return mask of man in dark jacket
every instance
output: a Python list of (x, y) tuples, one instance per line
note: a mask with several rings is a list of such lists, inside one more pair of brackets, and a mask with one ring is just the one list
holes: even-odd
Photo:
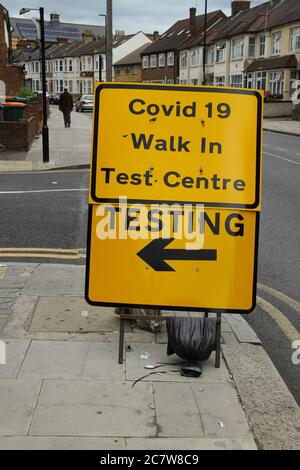
[(71, 119), (70, 115), (72, 110), (73, 110), (73, 100), (72, 95), (68, 92), (69, 91), (65, 88), (63, 93), (60, 95), (59, 104), (59, 109), (63, 114), (65, 127), (70, 127), (71, 123)]

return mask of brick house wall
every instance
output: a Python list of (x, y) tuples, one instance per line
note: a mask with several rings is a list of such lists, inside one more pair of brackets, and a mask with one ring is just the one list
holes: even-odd
[[(174, 51), (174, 66), (167, 66), (167, 58), (164, 67), (161, 67), (151, 68), (150, 65), (148, 69), (142, 69), (142, 81), (144, 82), (161, 81), (166, 82), (169, 80), (174, 82), (172, 83), (176, 83), (179, 76), (179, 55), (178, 51)], [(167, 57), (167, 52), (166, 55)]]
[(32, 116), (27, 119), (22, 119), (17, 122), (13, 122), (7, 121), (0, 122), (0, 145), (4, 147), (4, 150), (23, 151), (28, 151), (35, 137), (36, 133), (36, 125), (35, 118), (36, 117)]
[[(138, 69), (137, 74), (133, 74), (133, 65), (124, 66), (120, 66), (114, 67), (115, 73), (114, 78), (115, 76), (115, 82), (141, 82), (142, 80), (142, 69), (141, 64), (136, 64), (138, 65)], [(125, 73), (126, 68), (128, 72), (129, 68), (130, 69), (130, 73)], [(119, 69), (119, 73), (116, 73), (116, 69)]]
[(8, 55), (8, 48), (5, 36), (6, 21), (8, 17), (7, 11), (0, 3), (0, 80), (4, 82), (6, 86), (6, 93), (8, 94), (12, 92), (17, 91), (24, 85), (24, 75), (22, 70), (18, 67), (9, 64)]

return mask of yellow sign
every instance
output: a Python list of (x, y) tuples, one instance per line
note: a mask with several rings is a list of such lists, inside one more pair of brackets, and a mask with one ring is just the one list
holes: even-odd
[(118, 306), (185, 310), (248, 313), (254, 309), (256, 294), (256, 277), (259, 212), (231, 209), (173, 205), (169, 206), (149, 205), (126, 205), (125, 201), (120, 205), (105, 204), (101, 205), (90, 205), (86, 283), (86, 300), (93, 305)]
[(126, 195), (130, 203), (141, 202), (146, 203), (179, 201), (183, 203), (203, 203), (208, 207), (228, 207), (260, 211), (262, 109), (262, 94), (255, 90), (212, 87), (195, 87), (174, 85), (164, 86), (160, 85), (104, 83), (96, 86), (90, 203), (95, 204), (108, 201), (117, 203), (120, 196)]

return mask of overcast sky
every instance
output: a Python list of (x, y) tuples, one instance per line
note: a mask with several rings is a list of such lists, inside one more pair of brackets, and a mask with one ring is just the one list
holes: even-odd
[[(197, 13), (202, 15), (204, 8), (204, 0), (113, 0), (114, 14), (113, 25), (114, 29), (124, 29), (126, 33), (133, 33), (141, 30), (147, 33), (151, 33), (155, 30), (162, 32), (172, 25), (176, 20), (188, 17), (189, 8), (197, 6)], [(89, 24), (104, 24), (104, 18), (98, 17), (98, 13), (105, 13), (106, 0), (1, 0), (1, 3), (8, 9), (10, 16), (16, 17), (19, 16), (19, 10), (23, 7), (45, 7), (46, 19), (49, 19), (49, 14), (53, 11), (58, 11), (61, 16), (61, 21)], [(230, 0), (208, 0), (209, 11), (222, 8), (225, 14), (230, 14)], [(263, 0), (257, 0), (252, 2), (252, 6), (259, 3), (263, 3)], [(29, 13), (23, 18), (31, 18), (34, 13)]]

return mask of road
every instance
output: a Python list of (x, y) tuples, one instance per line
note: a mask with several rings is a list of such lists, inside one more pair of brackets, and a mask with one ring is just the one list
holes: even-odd
[[(299, 287), (300, 269), (299, 235), (300, 231), (299, 203), (300, 199), (299, 177), (300, 171), (300, 138), (265, 132), (264, 141), (263, 186), (263, 209), (261, 221), (258, 282), (259, 282), (257, 311), (247, 317), (249, 322), (260, 338), (264, 347), (300, 405), (300, 365), (292, 365), (292, 342), (300, 339), (300, 291)], [(83, 264), (85, 259), (87, 208), (87, 191), (89, 174), (87, 170), (64, 170), (35, 173), (0, 174), (0, 215), (1, 219), (0, 246), (0, 261), (17, 261), (78, 263)]]

